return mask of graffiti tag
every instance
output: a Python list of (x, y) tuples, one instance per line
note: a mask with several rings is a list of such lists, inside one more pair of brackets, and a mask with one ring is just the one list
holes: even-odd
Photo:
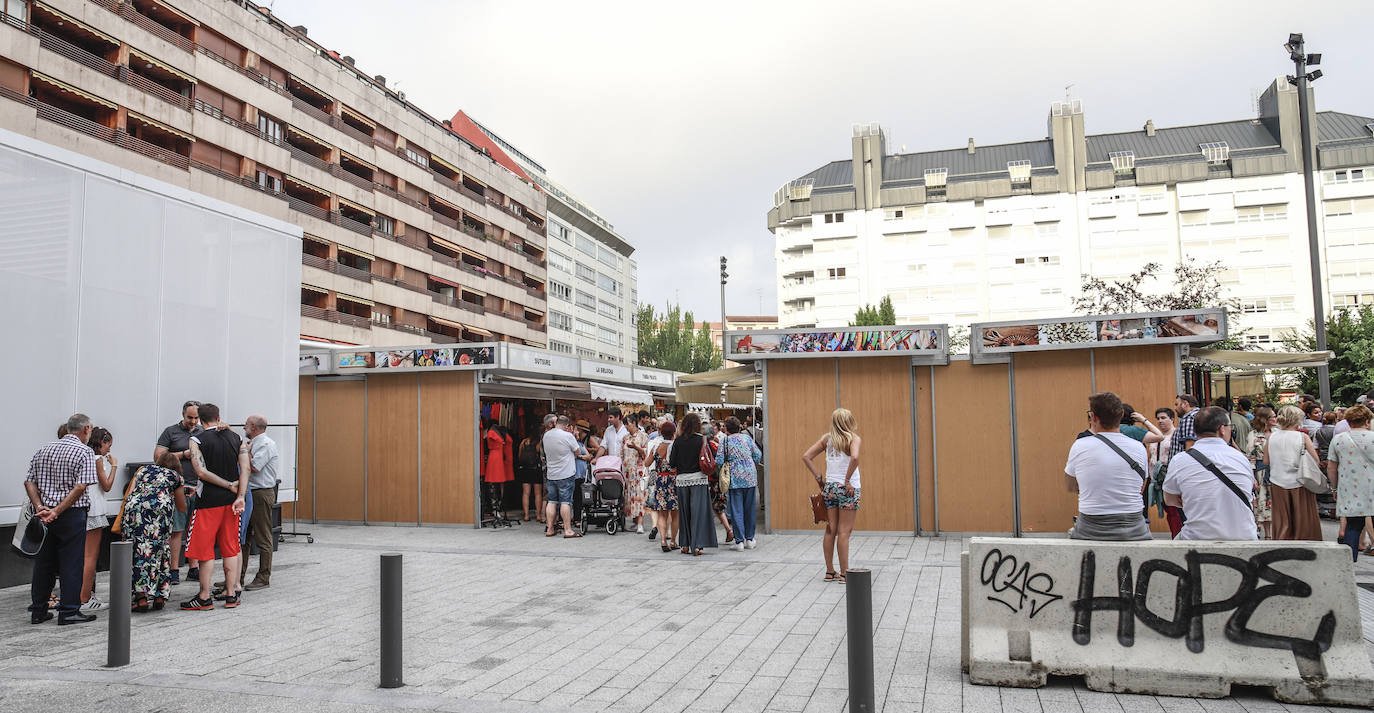
[(988, 600), (1002, 604), (1015, 613), (1020, 613), (1029, 605), (1029, 618), (1033, 618), (1048, 605), (1064, 597), (1053, 593), (1055, 582), (1049, 574), (1041, 572), (1031, 573), (1030, 563), (1019, 563), (1015, 556), (1004, 554), (998, 549), (992, 549), (984, 558), (980, 572), (981, 584), (992, 587), (994, 595), (987, 596)]

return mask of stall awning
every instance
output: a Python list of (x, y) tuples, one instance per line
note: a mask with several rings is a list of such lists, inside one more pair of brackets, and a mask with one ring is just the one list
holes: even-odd
[(712, 384), (720, 386), (752, 386), (762, 384), (762, 379), (753, 366), (742, 366), (719, 369), (695, 374), (686, 374), (678, 376), (678, 383), (701, 384)]
[(1229, 380), (1229, 393), (1233, 395), (1261, 394), (1265, 392), (1266, 386), (1262, 371), (1246, 371), (1242, 372), (1211, 372), (1212, 390), (1213, 395), (1225, 395), (1228, 391), (1228, 378)]
[(654, 400), (653, 395), (644, 390), (621, 386), (604, 384), (596, 382), (589, 382), (591, 399), (611, 402), (615, 402), (651, 405)]
[(758, 408), (755, 404), (719, 403), (690, 403), (686, 405), (689, 410), (700, 411), (708, 411), (718, 409), (753, 409)]
[(1200, 349), (1193, 349), (1183, 361), (1220, 367), (1255, 370), (1269, 370), (1318, 367), (1326, 364), (1334, 355), (1332, 351), (1318, 352), (1282, 352)]
[(677, 379), (676, 390), (676, 401), (680, 403), (750, 403), (755, 401), (755, 391), (762, 383), (762, 378), (751, 365), (746, 365), (693, 374), (680, 375)]

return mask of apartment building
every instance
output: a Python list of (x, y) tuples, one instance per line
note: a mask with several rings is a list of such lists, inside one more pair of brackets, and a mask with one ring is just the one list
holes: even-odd
[[(1139, 131), (1086, 135), (1082, 103), (1071, 100), (1052, 104), (1046, 138), (1015, 143), (922, 152), (891, 153), (877, 124), (855, 127), (851, 155), (786, 183), (775, 195), (767, 226), (775, 237), (781, 326), (845, 325), (859, 307), (891, 296), (900, 322), (967, 324), (975, 321), (1069, 315), (1084, 273), (1108, 279), (1130, 275), (1152, 260), (1165, 265), (1165, 280), (1152, 289), (1166, 288), (1174, 266), (1184, 257), (1225, 263), (1222, 283), (1244, 304), (1240, 325), (1253, 345), (1277, 345), (1285, 331), (1302, 326), (1313, 314), (1296, 89), (1280, 77), (1260, 96), (1258, 118), (1162, 129), (1147, 120)], [(1323, 288), (1327, 309), (1370, 303), (1374, 292), (1374, 118), (1324, 110), (1313, 114)]]
[(546, 343), (545, 195), (534, 183), (494, 161), (490, 154), (409, 102), (381, 76), (368, 76), (355, 60), (311, 40), (305, 27), (290, 26), (267, 10), (245, 0), (179, 0), (174, 8), (161, 0), (0, 0), (0, 126), (302, 227), (306, 238), (302, 254), (300, 334), (307, 339), (380, 346), (437, 342), (498, 340), (544, 347)]
[[(492, 142), (489, 148), (499, 163), (509, 161), (512, 169), (530, 177), (547, 192), (547, 232), (550, 239), (548, 254), (548, 348), (580, 357), (633, 364), (638, 363), (637, 332), (634, 319), (637, 300), (637, 265), (632, 256), (635, 249), (606, 219), (549, 176), (543, 166), (484, 125), (474, 121), (461, 112), (451, 121), (456, 131), (477, 143)], [(469, 134), (469, 125), (481, 132), (481, 136)]]

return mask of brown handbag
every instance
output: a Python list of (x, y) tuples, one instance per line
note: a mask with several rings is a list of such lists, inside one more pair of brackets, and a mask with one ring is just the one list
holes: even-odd
[(810, 495), (810, 503), (813, 514), (813, 522), (816, 524), (828, 522), (827, 511), (823, 494), (819, 492)]

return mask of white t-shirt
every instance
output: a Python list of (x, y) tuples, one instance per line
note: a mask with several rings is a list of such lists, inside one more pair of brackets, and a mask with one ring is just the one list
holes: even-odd
[[(1142, 512), (1144, 503), (1141, 494), (1142, 477), (1119, 455), (1093, 435), (1076, 440), (1071, 448), (1064, 472), (1077, 480), (1079, 512), (1086, 515), (1112, 515)], [(1142, 472), (1148, 473), (1145, 447), (1138, 441), (1118, 432), (1100, 433), (1138, 463)]]
[(605, 431), (602, 443), (607, 455), (617, 457), (621, 457), (621, 448), (623, 441), (628, 435), (628, 431), (623, 424), (617, 429), (608, 425)]
[[(1186, 521), (1176, 539), (1182, 540), (1257, 540), (1257, 530), (1253, 512), (1211, 472), (1186, 453), (1171, 458), (1163, 487), (1164, 492), (1182, 496)], [(1253, 472), (1247, 457), (1219, 438), (1207, 437), (1197, 441), (1193, 449), (1201, 452), (1248, 497), (1254, 486)]]
[(542, 439), (542, 443), (547, 465), (547, 480), (560, 480), (574, 477), (576, 473), (576, 455), (584, 450), (573, 435), (564, 429), (555, 427), (545, 433)]

